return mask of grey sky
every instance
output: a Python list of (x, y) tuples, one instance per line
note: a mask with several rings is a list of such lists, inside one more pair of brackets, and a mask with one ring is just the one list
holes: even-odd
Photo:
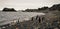
[(53, 4), (57, 4), (60, 3), (60, 0), (0, 0), (0, 10), (4, 8), (5, 7), (11, 8), (15, 8), (16, 10), (20, 10), (28, 8), (33, 8), (31, 9), (36, 8), (37, 8), (45, 6), (49, 6), (50, 8)]

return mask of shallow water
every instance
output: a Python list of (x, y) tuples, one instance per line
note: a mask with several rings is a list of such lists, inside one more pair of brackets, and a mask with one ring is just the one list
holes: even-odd
[(31, 12), (0, 12), (0, 25), (4, 25), (5, 24), (10, 23), (14, 20), (18, 20), (19, 19), (21, 21), (28, 20), (32, 17), (38, 15), (45, 15), (45, 13), (41, 13)]

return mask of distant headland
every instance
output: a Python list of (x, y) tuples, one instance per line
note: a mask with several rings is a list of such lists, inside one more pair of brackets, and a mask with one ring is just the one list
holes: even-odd
[[(36, 12), (47, 11), (56, 11), (54, 10), (60, 11), (60, 4), (55, 4), (51, 7), (49, 7), (45, 6), (40, 8), (34, 9), (27, 9), (21, 11), (23, 12)], [(3, 8), (2, 12), (3, 11), (8, 12), (15, 12), (17, 11), (13, 8)]]

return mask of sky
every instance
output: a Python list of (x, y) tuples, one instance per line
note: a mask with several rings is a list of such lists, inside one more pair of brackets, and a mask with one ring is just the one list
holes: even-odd
[(0, 10), (1, 10), (6, 7), (9, 8), (13, 8), (17, 10), (24, 10), (28, 8), (30, 9), (34, 9), (46, 6), (50, 7), (55, 4), (59, 4), (60, 2), (60, 0), (0, 0)]

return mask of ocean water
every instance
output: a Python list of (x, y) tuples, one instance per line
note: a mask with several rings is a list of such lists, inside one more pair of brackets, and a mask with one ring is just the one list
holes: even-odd
[(19, 19), (19, 21), (30, 20), (31, 17), (38, 15), (45, 15), (45, 13), (41, 13), (33, 12), (0, 12), (0, 25), (2, 25), (10, 23), (14, 21), (15, 19), (15, 21)]

